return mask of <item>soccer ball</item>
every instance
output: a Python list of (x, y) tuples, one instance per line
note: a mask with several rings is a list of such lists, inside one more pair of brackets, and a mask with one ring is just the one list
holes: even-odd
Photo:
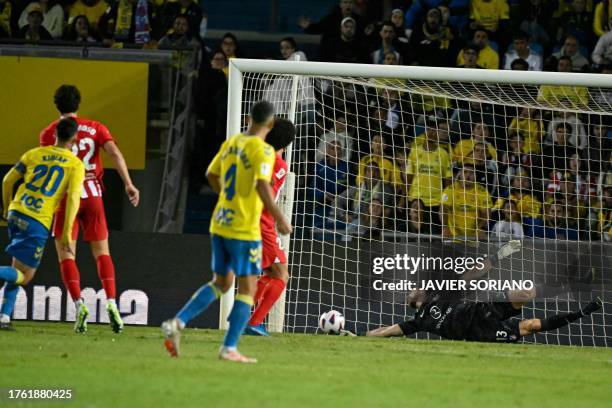
[(324, 313), (320, 316), (319, 323), (319, 328), (323, 333), (330, 334), (340, 334), (340, 331), (344, 329), (345, 319), (343, 315), (339, 312), (335, 310), (331, 310)]

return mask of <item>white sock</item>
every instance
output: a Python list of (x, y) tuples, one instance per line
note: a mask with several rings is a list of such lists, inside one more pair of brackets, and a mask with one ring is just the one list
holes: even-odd
[(10, 321), (10, 316), (9, 316), (6, 314), (0, 314), (0, 323), (9, 323)]
[(224, 351), (231, 352), (235, 352), (237, 351), (237, 347), (233, 346), (234, 347), (224, 346), (223, 345)]
[(79, 298), (79, 299), (75, 301), (75, 308), (78, 310), (83, 303), (84, 303), (82, 298)]
[(107, 304), (111, 305), (116, 306), (116, 304), (115, 299), (108, 299), (107, 302)]

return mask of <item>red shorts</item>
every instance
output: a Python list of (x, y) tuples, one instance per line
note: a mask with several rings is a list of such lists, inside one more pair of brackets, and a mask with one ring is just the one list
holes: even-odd
[[(73, 241), (78, 239), (79, 228), (83, 230), (83, 240), (87, 242), (96, 241), (100, 241), (108, 239), (108, 230), (102, 197), (92, 197), (80, 200), (80, 207), (74, 223), (72, 235)], [(63, 231), (65, 215), (65, 207), (63, 204), (58, 210), (55, 215), (53, 226), (53, 237), (61, 237)]]
[(277, 235), (275, 231), (269, 231), (261, 230), (262, 240), (262, 269), (264, 270), (277, 263), (285, 264), (287, 263), (287, 259), (284, 251), (281, 247), (280, 239)]

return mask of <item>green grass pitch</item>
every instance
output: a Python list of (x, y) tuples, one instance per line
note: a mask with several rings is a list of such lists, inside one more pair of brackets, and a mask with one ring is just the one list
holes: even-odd
[(353, 338), (318, 335), (274, 335), (269, 338), (242, 337), (241, 349), (244, 353), (259, 358), (260, 362), (253, 366), (219, 361), (216, 354), (223, 334), (215, 330), (185, 330), (183, 337), (181, 358), (170, 359), (163, 348), (160, 331), (156, 328), (126, 327), (124, 334), (114, 335), (106, 325), (91, 325), (86, 335), (75, 335), (68, 324), (16, 322), (17, 332), (0, 332), (0, 388), (36, 387), (41, 388), (67, 387), (74, 390), (75, 396), (72, 402), (16, 402), (0, 401), (0, 406), (67, 407), (313, 407), (472, 407), (612, 407), (612, 349), (533, 345), (485, 344), (444, 341), (417, 341), (406, 339), (381, 339)]

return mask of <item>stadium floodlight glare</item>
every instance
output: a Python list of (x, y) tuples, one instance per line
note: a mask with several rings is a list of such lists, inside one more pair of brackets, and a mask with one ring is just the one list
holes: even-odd
[[(267, 99), (275, 105), (276, 113), (293, 121), (298, 129), (296, 140), (284, 153), (290, 172), (280, 198), (283, 210), (296, 230), (292, 237), (283, 237), (283, 246), (288, 254), (290, 278), (286, 293), (271, 312), (268, 322), (270, 331), (308, 332), (316, 330), (320, 314), (331, 309), (339, 310), (346, 317), (346, 328), (353, 331), (399, 320), (412, 311), (405, 303), (405, 292), (388, 295), (371, 293), (371, 271), (366, 270), (376, 248), (392, 248), (399, 243), (411, 243), (418, 256), (434, 242), (441, 242), (442, 221), (432, 218), (432, 228), (415, 235), (405, 224), (410, 211), (403, 209), (416, 196), (405, 176), (418, 177), (420, 155), (410, 156), (411, 149), (424, 143), (430, 129), (434, 129), (435, 143), (447, 150), (455, 177), (466, 164), (479, 165), (480, 182), (490, 195), (494, 206), (501, 191), (511, 189), (513, 179), (527, 178), (530, 189), (539, 202), (538, 216), (560, 202), (557, 198), (569, 168), (559, 168), (555, 150), (550, 147), (558, 138), (556, 127), (566, 125), (566, 152), (580, 154), (581, 174), (591, 177), (573, 191), (587, 206), (569, 208), (566, 201), (560, 208), (582, 238), (580, 244), (560, 238), (526, 239), (521, 254), (500, 264), (491, 279), (512, 275), (520, 279), (551, 280), (551, 269), (544, 266), (556, 264), (556, 275), (566, 273), (572, 266), (568, 257), (588, 252), (590, 261), (596, 257), (603, 266), (594, 266), (590, 282), (605, 293), (612, 276), (600, 273), (612, 247), (597, 235), (596, 205), (606, 184), (599, 172), (589, 139), (594, 127), (601, 123), (612, 124), (612, 76), (601, 74), (506, 71), (495, 70), (237, 59), (230, 59), (227, 127), (228, 137), (245, 129), (249, 107), (258, 100)], [(349, 161), (348, 176), (351, 186), (331, 202), (324, 203), (312, 192), (317, 162), (326, 155), (326, 142), (339, 142), (338, 157)], [(366, 229), (367, 223), (377, 223), (370, 206), (361, 201), (368, 166), (360, 158), (372, 154), (372, 145), (378, 143), (381, 135), (386, 169), (377, 177), (394, 189), (394, 194), (378, 193), (381, 210), (380, 219), (394, 221)], [(605, 312), (591, 323), (576, 323), (564, 334), (548, 334), (536, 337), (536, 341), (555, 343), (590, 344), (606, 338), (606, 319), (610, 318)], [(562, 284), (550, 299), (540, 299), (523, 310), (528, 316), (568, 310), (586, 299)], [(521, 136), (522, 150), (529, 151), (539, 164), (519, 162), (513, 167), (500, 164), (515, 132)], [(476, 236), (454, 232), (453, 238), (462, 242), (478, 238), (479, 243), (493, 246), (505, 237), (493, 234), (491, 220), (488, 234)], [(221, 300), (220, 329), (227, 329), (227, 317), (233, 301), (233, 291), (229, 291)], [(445, 185), (431, 195), (436, 196), (427, 208), (439, 206)], [(474, 127), (485, 124), (482, 139), (472, 138)], [(391, 282), (405, 277), (392, 271), (382, 275)], [(475, 146), (483, 144), (485, 150), (483, 162), (475, 155)], [(520, 208), (522, 216), (530, 215), (527, 208)]]

